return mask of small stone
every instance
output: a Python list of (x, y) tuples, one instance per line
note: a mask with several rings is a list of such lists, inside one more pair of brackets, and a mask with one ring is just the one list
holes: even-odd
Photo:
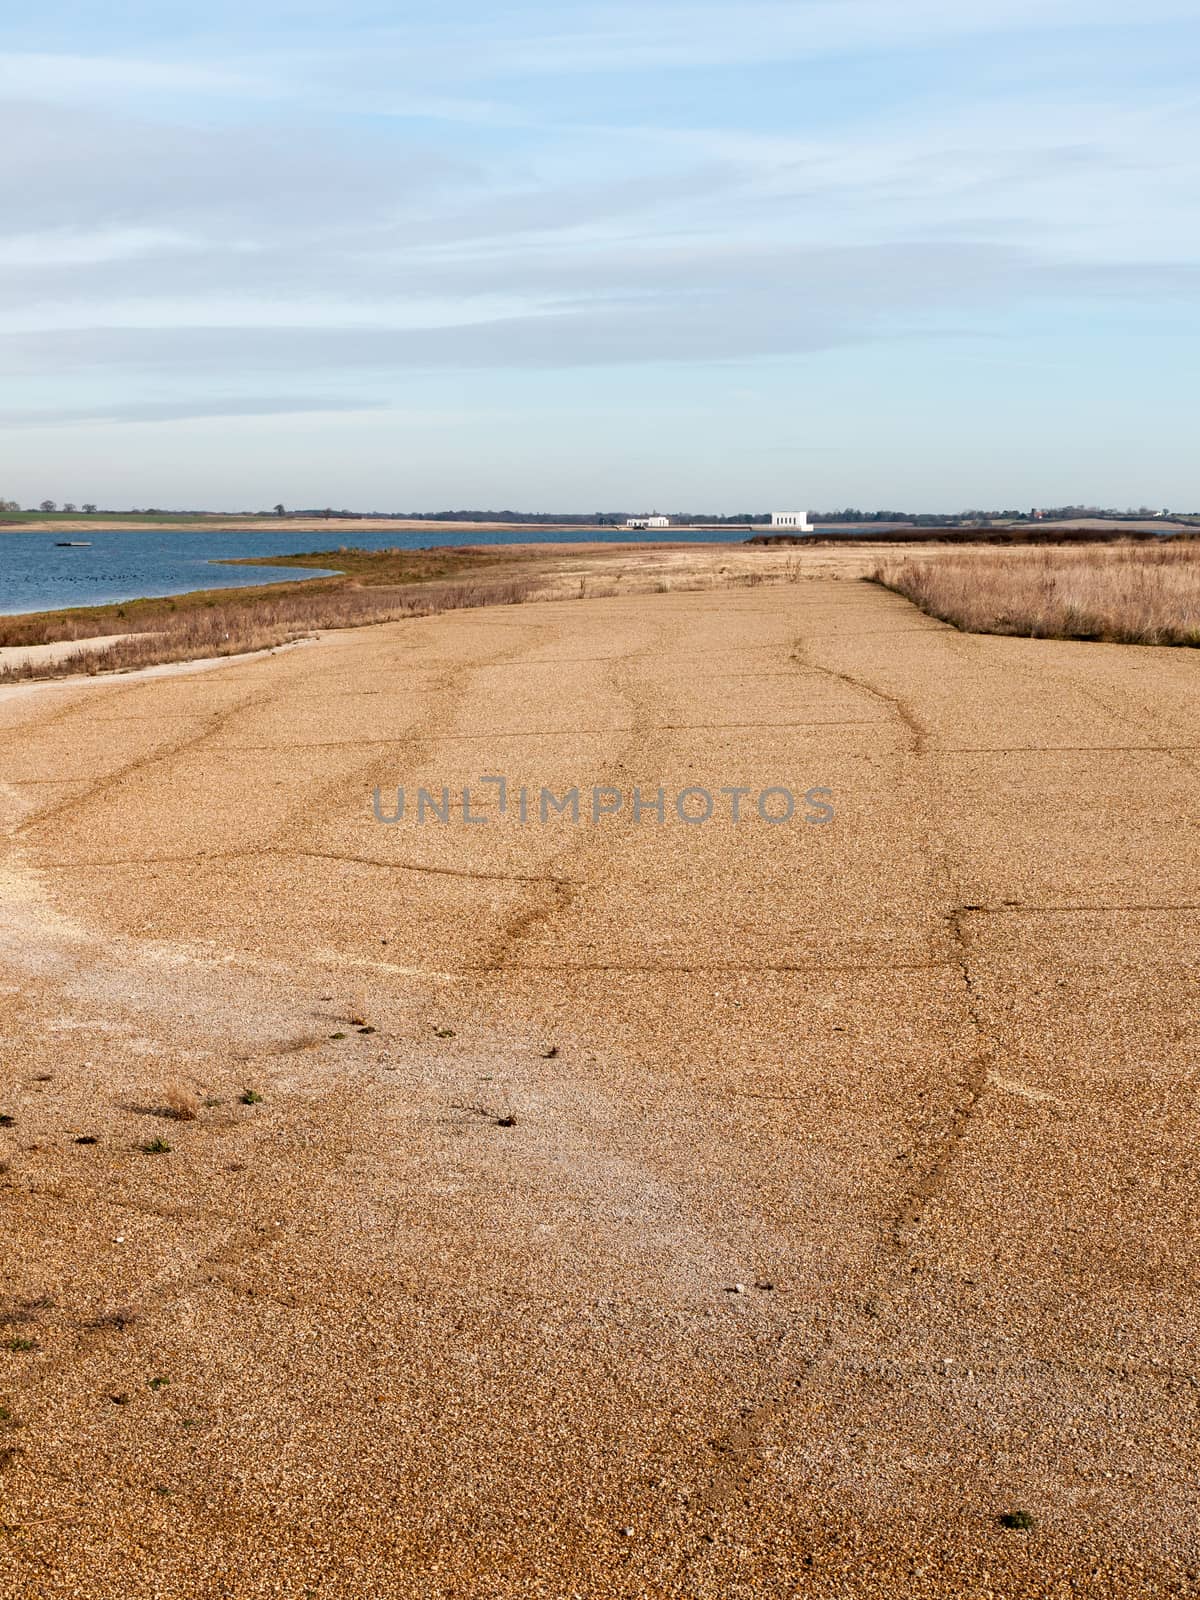
[(624, 1537), (629, 1538), (633, 1537), (635, 1529), (631, 1526), (625, 1526), (620, 1529), (621, 1536)]
[(741, 1295), (746, 1292), (744, 1284), (738, 1283), (728, 1288), (726, 1292), (736, 1295)]

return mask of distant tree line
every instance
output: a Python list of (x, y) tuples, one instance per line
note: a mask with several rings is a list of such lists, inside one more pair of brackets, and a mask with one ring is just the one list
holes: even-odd
[[(36, 508), (31, 507), (27, 509), (31, 514), (35, 509), (48, 515), (60, 511), (64, 514), (76, 514), (80, 512), (90, 514), (96, 512), (97, 506), (93, 503), (85, 503), (80, 506), (73, 502), (65, 502), (60, 508), (57, 502), (51, 499), (43, 499)], [(22, 508), (18, 501), (0, 497), (0, 514), (21, 514)]]
[[(988, 527), (997, 522), (1016, 524), (1066, 521), (1086, 518), (1191, 521), (1195, 518), (1145, 507), (1122, 510), (1084, 505), (996, 510), (973, 509), (951, 514), (890, 509), (867, 511), (853, 507), (809, 512), (813, 523), (826, 526), (894, 524), (926, 529)], [(282, 501), (271, 508), (276, 516), (346, 520), (370, 518), (455, 523), (509, 523), (518, 525), (563, 527), (620, 526), (630, 517), (643, 514), (645, 508), (587, 513), (534, 513), (511, 510), (464, 509), (431, 511), (367, 512), (329, 507), (299, 508), (289, 513)], [(770, 512), (746, 511), (729, 514), (689, 510), (670, 512), (673, 522), (727, 526), (764, 526), (770, 524)], [(58, 502), (47, 497), (36, 509), (46, 515), (96, 514), (96, 503)], [(159, 507), (106, 511), (104, 515), (166, 515)], [(23, 513), (18, 501), (0, 497), (0, 517)], [(178, 511), (171, 515), (188, 516), (213, 515), (203, 511)], [(268, 515), (264, 512), (243, 512), (235, 515)]]

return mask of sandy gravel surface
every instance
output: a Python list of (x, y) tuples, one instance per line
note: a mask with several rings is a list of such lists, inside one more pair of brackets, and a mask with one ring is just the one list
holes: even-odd
[(56, 641), (41, 645), (0, 647), (0, 669), (30, 665), (37, 666), (70, 658), (75, 655), (82, 657), (128, 638), (150, 637), (148, 634), (115, 634), (89, 637), (84, 639)]
[[(13, 694), (0, 703), (0, 1109), (1, 1113), (0, 1594), (73, 1600), (295, 1597), (918, 1597), (1197, 1594), (1196, 1107), (1200, 663), (1193, 652), (959, 636), (878, 588), (828, 577), (775, 586), (653, 593), (445, 615), (334, 635), (311, 648), (191, 674)], [(477, 782), (488, 773), (534, 788), (829, 787), (837, 816), (825, 826), (607, 820), (522, 827)], [(472, 786), (484, 825), (374, 822), (370, 791)]]

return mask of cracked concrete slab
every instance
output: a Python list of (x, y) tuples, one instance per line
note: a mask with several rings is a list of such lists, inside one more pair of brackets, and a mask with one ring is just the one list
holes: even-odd
[[(207, 671), (9, 696), (1, 701), (0, 1088), (4, 1279), (0, 1306), (32, 1348), (0, 1350), (0, 1581), (19, 1596), (427, 1596), (916, 1597), (1186, 1594), (1197, 1590), (1197, 1047), (1200, 1037), (1195, 769), (1200, 713), (1194, 653), (958, 635), (876, 588), (830, 577), (755, 589), (647, 594), (432, 618), (330, 636), (308, 649)], [(828, 826), (568, 820), (384, 827), (372, 818), (373, 787), (474, 785), (487, 772), (528, 788), (828, 785), (836, 814)], [(1028, 1535), (999, 1524), (1017, 1506), (1036, 1519)]]

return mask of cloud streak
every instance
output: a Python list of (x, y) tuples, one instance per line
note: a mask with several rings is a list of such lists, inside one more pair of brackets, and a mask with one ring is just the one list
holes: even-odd
[(1193, 303), (1200, 292), (1200, 268), (1169, 264), (1062, 265), (1025, 252), (977, 245), (912, 243), (901, 247), (751, 254), (690, 263), (688, 291), (680, 291), (681, 261), (642, 262), (635, 279), (621, 278), (622, 262), (610, 261), (602, 284), (591, 262), (572, 302), (549, 302), (536, 312), (423, 327), (349, 326), (73, 327), (0, 335), (0, 361), (10, 373), (65, 375), (101, 371), (153, 374), (176, 371), (207, 379), (235, 365), (247, 375), (500, 369), (547, 370), (654, 363), (718, 363), (754, 357), (773, 357), (936, 334), (958, 336), (972, 310), (1029, 304), (1095, 303), (1132, 296)]
[(83, 423), (128, 424), (163, 423), (221, 418), (271, 417), (319, 413), (353, 413), (386, 409), (386, 402), (378, 399), (354, 399), (278, 395), (269, 397), (230, 396), (206, 400), (194, 399), (89, 406), (29, 409), (23, 408), (0, 408), (0, 427), (28, 429), (60, 427)]

